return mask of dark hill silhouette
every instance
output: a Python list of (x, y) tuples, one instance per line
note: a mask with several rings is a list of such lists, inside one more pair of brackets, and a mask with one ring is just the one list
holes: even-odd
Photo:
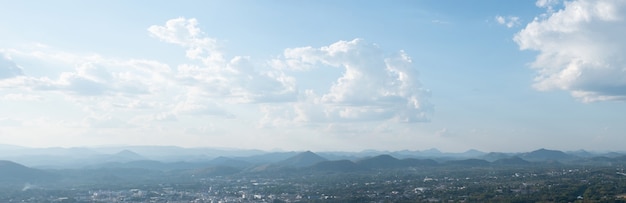
[(320, 162), (326, 161), (328, 160), (310, 151), (306, 151), (298, 154), (282, 161), (278, 162), (277, 165), (285, 167), (293, 167), (297, 168), (308, 167)]

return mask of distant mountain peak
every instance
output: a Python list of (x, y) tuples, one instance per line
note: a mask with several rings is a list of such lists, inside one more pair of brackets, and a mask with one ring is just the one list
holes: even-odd
[(322, 157), (315, 153), (310, 151), (307, 151), (296, 154), (296, 155), (279, 162), (278, 164), (280, 165), (294, 167), (308, 167), (320, 162), (327, 161), (327, 159), (323, 157)]
[(382, 168), (395, 167), (402, 164), (400, 160), (390, 155), (386, 154), (376, 156), (372, 157), (363, 159), (356, 162), (358, 164), (365, 167), (370, 168)]
[(443, 153), (439, 150), (435, 148), (432, 148), (427, 150), (421, 151), (424, 153), (436, 154), (440, 154)]
[(575, 158), (575, 156), (570, 155), (558, 150), (551, 150), (543, 148), (530, 152), (522, 154), (521, 158), (531, 161), (537, 161), (558, 160), (566, 160), (570, 159)]
[(465, 153), (484, 153), (484, 152), (474, 149), (470, 149), (464, 152)]
[(473, 157), (477, 157), (480, 156), (487, 154), (486, 153), (475, 149), (472, 149), (468, 150), (460, 154), (461, 155)]
[(125, 159), (134, 160), (138, 160), (145, 159), (144, 157), (137, 153), (126, 149), (114, 154), (113, 155), (113, 156)]

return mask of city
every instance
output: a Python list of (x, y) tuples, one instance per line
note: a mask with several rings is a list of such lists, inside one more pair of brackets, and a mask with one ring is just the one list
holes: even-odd
[[(205, 168), (197, 168), (166, 170), (156, 170), (150, 166), (138, 167), (106, 167), (95, 169), (59, 169), (42, 171), (53, 176), (43, 182), (32, 179), (30, 183), (22, 183), (16, 179), (11, 181), (5, 179), (6, 184), (0, 192), (0, 201), (5, 202), (530, 202), (626, 202), (626, 175), (624, 171), (626, 156), (608, 157), (599, 155), (585, 158), (553, 160), (556, 151), (541, 149), (529, 153), (511, 154), (509, 158), (487, 161), (483, 159), (455, 157), (410, 158), (399, 159), (385, 154), (352, 160), (329, 160), (310, 151), (297, 153), (287, 159), (266, 163), (258, 163), (243, 167), (223, 165), (211, 165), (207, 162)], [(543, 155), (544, 161), (535, 161)], [(489, 152), (481, 157), (489, 157)]]

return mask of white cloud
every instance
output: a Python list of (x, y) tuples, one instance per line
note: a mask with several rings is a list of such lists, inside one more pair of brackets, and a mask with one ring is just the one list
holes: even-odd
[[(418, 73), (411, 60), (406, 53), (402, 52), (388, 56), (376, 45), (367, 43), (360, 39), (349, 41), (340, 41), (327, 46), (318, 48), (306, 47), (286, 49), (281, 63), (273, 60), (271, 64), (279, 65), (276, 69), (298, 71), (308, 71), (315, 68), (340, 68), (344, 70), (343, 74), (333, 82), (325, 92), (316, 93), (311, 89), (306, 89), (300, 93), (298, 102), (293, 103), (290, 108), (265, 108), (266, 116), (263, 123), (316, 122), (391, 120), (402, 122), (414, 122), (427, 121), (432, 110), (432, 106), (428, 101), (429, 91), (422, 88), (418, 78)], [(278, 109), (283, 113), (277, 113), (273, 111)], [(290, 64), (294, 65), (292, 69)]]
[(550, 13), (554, 12), (554, 7), (560, 4), (561, 2), (561, 0), (537, 0), (535, 4), (537, 5), (535, 6), (542, 8), (546, 8), (548, 13)]
[(500, 16), (499, 15), (495, 17), (496, 22), (499, 24), (504, 25), (509, 28), (520, 25), (520, 18), (516, 16), (506, 16), (508, 17)]
[[(154, 25), (149, 27), (148, 30), (152, 36), (166, 42), (176, 44), (187, 48), (186, 56), (191, 59), (200, 59), (207, 64), (220, 66), (219, 63), (223, 63), (224, 58), (222, 54), (218, 49), (217, 40), (212, 38), (206, 37), (204, 32), (202, 32), (198, 26), (197, 20), (193, 18), (189, 19), (180, 17), (175, 19), (168, 20), (164, 26)], [(219, 64), (212, 64), (217, 63)]]
[[(246, 123), (257, 123), (261, 126), (304, 126), (306, 130), (333, 132), (351, 131), (355, 134), (366, 131), (382, 134), (386, 131), (374, 125), (364, 128), (360, 127), (363, 123), (390, 122), (417, 122), (428, 121), (433, 106), (428, 101), (429, 91), (423, 88), (419, 81), (417, 71), (408, 55), (402, 51), (390, 54), (386, 53), (376, 45), (357, 39), (350, 41), (340, 41), (327, 46), (316, 48), (311, 47), (289, 48), (279, 57), (258, 62), (247, 56), (236, 56), (228, 57), (218, 48), (217, 40), (208, 37), (199, 29), (196, 19), (177, 18), (166, 22), (163, 26), (151, 26), (148, 30), (152, 36), (165, 42), (180, 46), (187, 51), (186, 62), (171, 66), (158, 61), (138, 59), (122, 59), (94, 54), (84, 55), (58, 51), (48, 47), (37, 51), (9, 50), (11, 54), (17, 56), (23, 64), (36, 64), (44, 67), (27, 67), (23, 74), (21, 67), (9, 60), (11, 67), (18, 67), (21, 72), (0, 80), (0, 99), (16, 101), (45, 99), (64, 108), (59, 113), (69, 109), (68, 115), (52, 114), (47, 119), (60, 121), (52, 127), (91, 129), (95, 132), (115, 132), (122, 128), (135, 130), (184, 132), (175, 129), (190, 129), (189, 132), (204, 132), (208, 129), (192, 129), (204, 123), (212, 122), (216, 119), (234, 119)], [(307, 73), (325, 69), (313, 77)], [(231, 127), (216, 125), (214, 130)], [(324, 76), (324, 80), (317, 80), (320, 75)]]
[(514, 39), (522, 50), (535, 50), (540, 53), (532, 64), (538, 75), (535, 79), (534, 87), (539, 90), (562, 90), (570, 92), (572, 96), (584, 102), (615, 100), (626, 100), (626, 61), (623, 57), (626, 52), (626, 20), (625, 16), (626, 10), (626, 2), (622, 1), (600, 0), (578, 0), (570, 2), (566, 2), (563, 9), (550, 14), (548, 18), (537, 18), (515, 35)]
[(542, 8), (555, 5), (559, 3), (561, 1), (559, 0), (537, 0), (536, 3), (535, 3), (537, 7), (541, 7)]
[[(162, 90), (161, 85), (166, 84), (169, 76), (170, 69), (167, 65), (154, 61), (130, 59), (132, 60), (121, 60), (90, 56), (81, 57), (77, 55), (73, 55), (68, 58), (74, 58), (74, 63), (64, 64), (64, 66), (76, 66), (69, 71), (63, 71), (56, 75), (48, 75), (40, 77), (36, 77), (22, 74), (9, 78), (0, 81), (0, 88), (22, 88), (40, 91), (54, 91), (59, 92), (73, 96), (131, 96), (149, 93)], [(41, 60), (48, 61), (50, 55), (56, 55), (53, 53), (31, 53), (19, 52), (28, 60), (37, 61)], [(62, 53), (67, 56), (69, 53)]]
[(217, 97), (229, 97), (228, 102), (239, 103), (270, 102), (278, 102), (295, 100), (295, 87), (293, 78), (287, 76), (280, 71), (272, 70), (264, 70), (260, 67), (252, 63), (250, 58), (246, 56), (234, 56), (228, 61), (224, 55), (218, 48), (217, 41), (208, 37), (197, 27), (198, 23), (196, 19), (177, 18), (177, 19), (168, 20), (164, 26), (153, 25), (148, 30), (153, 36), (166, 42), (176, 44), (187, 48), (187, 58), (198, 61), (202, 64), (182, 64), (178, 66), (178, 72), (176, 77), (180, 82), (192, 87), (202, 87), (207, 94)]

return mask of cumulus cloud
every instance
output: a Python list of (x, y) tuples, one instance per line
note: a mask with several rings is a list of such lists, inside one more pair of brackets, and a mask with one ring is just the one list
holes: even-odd
[(561, 2), (561, 0), (537, 0), (536, 2), (536, 6), (542, 8), (546, 8), (549, 13), (555, 12), (554, 11), (554, 7), (560, 4)]
[[(626, 61), (623, 57), (626, 52), (626, 41), (623, 36), (626, 36), (626, 2), (622, 1), (600, 0), (578, 0), (564, 3), (564, 8), (549, 14), (547, 18), (537, 18), (514, 36), (514, 40), (522, 50), (534, 50), (540, 52), (531, 66), (537, 71), (534, 87), (539, 90), (562, 90), (570, 92), (572, 96), (584, 102), (588, 102), (612, 100), (626, 100)], [(552, 1), (541, 1), (536, 4), (540, 6), (550, 5)]]
[(154, 25), (149, 27), (148, 30), (152, 36), (166, 42), (180, 45), (188, 49), (187, 52), (187, 57), (194, 59), (200, 59), (204, 55), (208, 55), (208, 57), (203, 59), (208, 61), (213, 60), (222, 60), (222, 55), (217, 49), (217, 40), (205, 36), (205, 33), (201, 31), (198, 26), (198, 22), (195, 18), (189, 19), (180, 17), (175, 19), (168, 20), (164, 26)]
[(182, 64), (178, 66), (176, 78), (182, 83), (195, 87), (201, 86), (207, 94), (217, 97), (229, 97), (229, 102), (240, 103), (273, 102), (287, 101), (295, 99), (295, 91), (294, 79), (286, 75), (279, 71), (271, 70), (264, 70), (254, 65), (251, 61), (250, 57), (244, 56), (235, 56), (228, 60), (218, 48), (217, 40), (209, 37), (198, 27), (198, 23), (196, 19), (176, 18), (167, 21), (163, 26), (155, 25), (148, 28), (148, 31), (155, 37), (169, 43), (177, 44), (187, 49), (187, 58), (199, 61), (201, 64)]
[(0, 80), (8, 78), (12, 78), (14, 77), (23, 75), (23, 71), (21, 67), (14, 63), (9, 57), (5, 55), (0, 53)]
[[(423, 88), (419, 82), (417, 69), (412, 65), (412, 61), (408, 55), (402, 51), (387, 56), (381, 48), (374, 44), (367, 43), (361, 39), (356, 39), (349, 41), (341, 41), (319, 48), (305, 47), (286, 49), (281, 60), (271, 62), (280, 70), (305, 71), (317, 68), (338, 68), (343, 70), (343, 74), (337, 78), (325, 92), (316, 92), (311, 89), (306, 89), (301, 93), (298, 101), (281, 113), (274, 113), (272, 108), (266, 108), (266, 116), (264, 121), (268, 123), (276, 123), (277, 119), (285, 122), (292, 121), (328, 122), (343, 121), (392, 120), (402, 122), (414, 122), (427, 121), (432, 110), (432, 105), (428, 102), (429, 91)], [(271, 116), (279, 116), (272, 120)]]
[(508, 17), (500, 16), (499, 15), (495, 17), (496, 22), (509, 28), (520, 25), (520, 18), (516, 16), (506, 16)]

